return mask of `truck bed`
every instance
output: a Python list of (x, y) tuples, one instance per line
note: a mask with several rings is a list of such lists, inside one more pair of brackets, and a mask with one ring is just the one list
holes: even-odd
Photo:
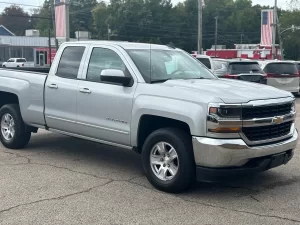
[(2, 68), (0, 71), (0, 91), (5, 92), (12, 93), (17, 96), (20, 106), (22, 117), (27, 124), (30, 125), (41, 126), (45, 125), (44, 114), (44, 85), (47, 78), (47, 73), (36, 72), (30, 71), (23, 71), (12, 69), (6, 69)]

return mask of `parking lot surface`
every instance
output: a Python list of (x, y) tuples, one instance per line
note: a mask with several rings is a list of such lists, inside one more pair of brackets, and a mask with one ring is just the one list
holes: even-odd
[[(127, 150), (119, 149), (39, 130), (39, 134), (34, 134), (28, 147), (22, 150), (9, 150), (0, 145), (0, 224), (84, 224), (88, 225), (93, 224), (221, 224), (300, 224), (300, 148), (298, 144), (294, 157), (288, 164), (266, 172), (236, 179), (217, 184), (207, 184), (199, 183), (186, 192), (179, 194), (167, 194), (154, 189), (145, 178), (139, 155)], [(297, 99), (297, 108), (300, 112), (300, 99)], [(297, 126), (300, 129), (300, 117), (298, 113)]]

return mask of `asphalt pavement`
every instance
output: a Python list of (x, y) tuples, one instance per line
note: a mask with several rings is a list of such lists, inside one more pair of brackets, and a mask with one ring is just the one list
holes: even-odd
[[(168, 194), (154, 189), (145, 178), (139, 155), (128, 150), (109, 147), (103, 145), (39, 130), (39, 134), (33, 135), (30, 143), (26, 149), (16, 151), (5, 149), (0, 143), (0, 224), (26, 224), (39, 225), (82, 224), (86, 225), (97, 224), (191, 224), (211, 225), (240, 224), (300, 224), (300, 149), (299, 144), (293, 158), (287, 165), (276, 168), (266, 172), (236, 179), (217, 184), (209, 184), (199, 183), (184, 193), (178, 194)], [(297, 108), (300, 113), (300, 99), (297, 99)], [(300, 128), (300, 115), (297, 119), (297, 127)]]

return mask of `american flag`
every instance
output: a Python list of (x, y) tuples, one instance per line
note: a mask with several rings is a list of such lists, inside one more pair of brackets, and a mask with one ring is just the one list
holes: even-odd
[(272, 43), (272, 33), (273, 15), (273, 9), (269, 10), (262, 10), (261, 13), (261, 45), (266, 46), (270, 46)]
[(56, 32), (56, 36), (59, 37), (66, 37), (66, 22), (65, 7), (65, 3), (64, 5), (65, 0), (55, 0), (55, 14)]

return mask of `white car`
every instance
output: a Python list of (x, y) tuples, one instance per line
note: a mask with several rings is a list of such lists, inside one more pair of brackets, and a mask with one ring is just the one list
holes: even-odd
[(3, 67), (11, 68), (20, 67), (25, 67), (27, 62), (25, 58), (10, 58), (8, 61), (3, 63), (2, 66)]
[(194, 55), (194, 57), (207, 67), (213, 74), (215, 71), (214, 65), (212, 60), (210, 56), (197, 54), (198, 55)]
[(294, 61), (289, 61), (273, 60), (271, 61), (260, 61), (259, 64), (267, 76), (267, 85), (269, 85), (277, 88), (283, 90), (291, 92), (295, 94), (299, 93), (299, 76), (298, 69)]

